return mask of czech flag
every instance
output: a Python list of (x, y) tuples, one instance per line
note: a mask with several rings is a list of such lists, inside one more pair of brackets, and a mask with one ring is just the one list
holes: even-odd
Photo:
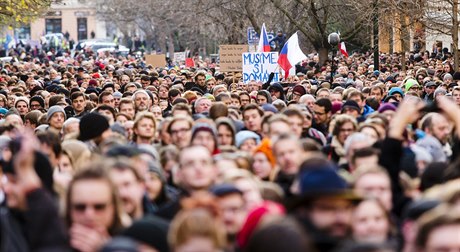
[(278, 61), (279, 66), (285, 71), (285, 79), (287, 79), (289, 75), (289, 70), (298, 63), (303, 60), (307, 58), (307, 57), (301, 50), (299, 46), (298, 36), (296, 31), (289, 39), (285, 44), (282, 49), (279, 56)]
[(260, 38), (259, 39), (259, 43), (257, 48), (257, 52), (270, 52), (271, 50), (271, 49), (268, 38), (265, 26), (265, 23), (263, 23), (261, 30)]
[(349, 55), (346, 49), (345, 43), (343, 42), (342, 41), (339, 45), (339, 49), (343, 56), (344, 55), (345, 57), (349, 57)]

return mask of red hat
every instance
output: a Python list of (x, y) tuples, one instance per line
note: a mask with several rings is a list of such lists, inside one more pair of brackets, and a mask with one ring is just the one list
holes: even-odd
[(91, 79), (89, 82), (89, 86), (98, 86), (98, 82), (94, 79)]
[(252, 209), (247, 216), (246, 220), (243, 226), (240, 231), (237, 235), (237, 243), (240, 248), (244, 248), (247, 244), (249, 239), (258, 226), (261, 222), (263, 217), (269, 215), (285, 215), (285, 210), (283, 206), (277, 203), (269, 201), (265, 201), (260, 205)]
[(91, 76), (93, 77), (91, 78), (98, 79), (101, 77), (99, 73), (95, 73)]

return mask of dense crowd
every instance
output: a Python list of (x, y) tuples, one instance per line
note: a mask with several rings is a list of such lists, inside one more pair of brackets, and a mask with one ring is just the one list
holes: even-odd
[(379, 68), (374, 67), (369, 55), (356, 53), (347, 58), (339, 57), (320, 66), (318, 55), (312, 54), (296, 68), (296, 75), (277, 83), (252, 81), (243, 84), (240, 73), (220, 73), (219, 66), (206, 60), (196, 59), (196, 67), (188, 68), (181, 65), (165, 68), (154, 68), (141, 58), (83, 52), (75, 54), (54, 51), (39, 53), (28, 48), (2, 65), (0, 72), (0, 145), (1, 149), (0, 212), (0, 251), (171, 251), (184, 252), (243, 251), (381, 251), (460, 251), (460, 72), (455, 72), (452, 65), (453, 59), (446, 51), (413, 53), (403, 60), (396, 54), (381, 54)]

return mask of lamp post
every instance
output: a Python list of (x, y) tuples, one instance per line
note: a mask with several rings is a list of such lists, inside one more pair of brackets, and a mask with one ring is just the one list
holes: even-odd
[(338, 33), (334, 32), (328, 35), (328, 42), (331, 46), (332, 52), (332, 59), (331, 74), (331, 81), (333, 81), (333, 79), (335, 71), (334, 57), (336, 54), (336, 48), (340, 42), (340, 36)]

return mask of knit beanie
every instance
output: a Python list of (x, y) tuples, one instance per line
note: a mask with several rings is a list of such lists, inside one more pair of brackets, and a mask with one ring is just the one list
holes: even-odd
[(54, 106), (53, 106), (48, 109), (47, 116), (47, 121), (49, 121), (51, 117), (52, 117), (54, 113), (60, 112), (63, 113), (64, 117), (65, 118), (66, 118), (66, 114), (64, 108), (62, 106), (56, 105)]
[(405, 86), (405, 91), (408, 92), (410, 88), (416, 85), (418, 86), (419, 85), (417, 81), (413, 79), (408, 79), (407, 81), (406, 79)]
[[(403, 97), (404, 97), (404, 93), (402, 89), (398, 87), (395, 87), (391, 88), (388, 94), (388, 96), (391, 96), (395, 94), (396, 93), (402, 94), (400, 95)], [(407, 88), (406, 91), (408, 90)]]
[(394, 111), (396, 111), (396, 106), (391, 103), (385, 103), (381, 104), (381, 105), (378, 110), (379, 113), (382, 113), (389, 110)]
[(85, 141), (93, 139), (101, 135), (108, 129), (110, 128), (109, 123), (106, 117), (100, 114), (93, 112), (94, 113), (89, 113), (82, 117), (80, 121), (79, 130), (80, 128), (80, 134), (78, 139), (82, 141)]
[(14, 107), (16, 107), (18, 102), (23, 101), (27, 104), (28, 107), (29, 105), (29, 100), (25, 97), (20, 96), (16, 98), (15, 102)]
[(238, 132), (235, 137), (236, 139), (236, 147), (239, 148), (246, 140), (251, 139), (255, 139), (257, 146), (260, 142), (260, 137), (255, 132), (247, 130), (243, 130), (243, 131)]
[(358, 111), (358, 113), (360, 112), (360, 108), (357, 102), (353, 100), (347, 100), (346, 102), (342, 104), (342, 106), (341, 110), (343, 114), (344, 110), (344, 109), (349, 108), (349, 109), (353, 109), (357, 111)]
[(201, 131), (205, 131), (211, 133), (211, 134), (213, 137), (215, 144), (215, 148), (217, 148), (218, 140), (217, 141), (218, 136), (217, 135), (217, 131), (215, 127), (207, 123), (196, 123), (192, 128), (192, 136), (191, 138), (193, 142), (193, 140), (196, 136), (197, 133)]
[(271, 145), (271, 141), (269, 139), (265, 138), (266, 139), (263, 139), (259, 146), (255, 149), (254, 154), (259, 152), (264, 154), (265, 155), (272, 166), (273, 167), (275, 167), (276, 163), (276, 160), (274, 155), (272, 151)]
[(144, 243), (148, 245), (158, 251), (162, 252), (169, 251), (168, 247), (167, 236), (169, 228), (169, 223), (163, 219), (153, 216), (148, 216), (136, 221), (129, 227), (123, 231), (120, 235), (131, 238), (139, 242)]
[(262, 108), (264, 112), (269, 112), (278, 113), (278, 109), (273, 105), (269, 103), (265, 103), (267, 104), (264, 104), (260, 107)]
[(302, 95), (305, 95), (306, 93), (306, 91), (304, 87), (300, 85), (296, 85), (293, 89), (293, 92), (296, 92)]

